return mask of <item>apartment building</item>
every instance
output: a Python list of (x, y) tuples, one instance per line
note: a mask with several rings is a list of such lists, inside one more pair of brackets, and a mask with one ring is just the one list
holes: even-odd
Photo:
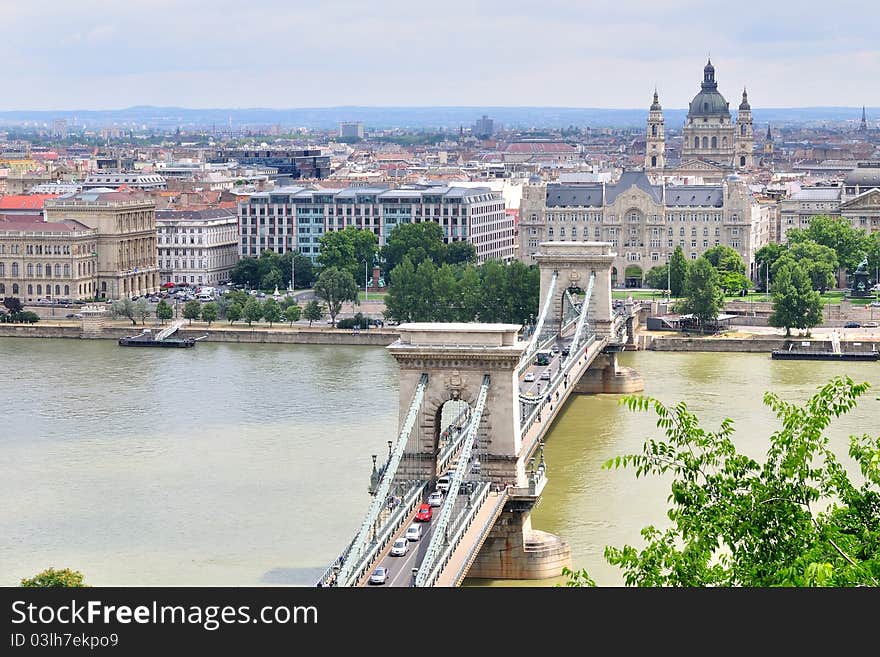
[(197, 285), (212, 285), (229, 279), (231, 272), (239, 258), (238, 216), (235, 210), (224, 208), (213, 208), (200, 210), (156, 211), (157, 240), (160, 278), (162, 284), (169, 282)]

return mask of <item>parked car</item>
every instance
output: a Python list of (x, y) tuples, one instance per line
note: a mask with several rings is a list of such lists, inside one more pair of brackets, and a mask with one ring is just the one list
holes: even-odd
[(533, 382), (535, 381), (535, 377), (534, 373), (530, 372), (529, 372), (525, 375), (524, 380), (524, 382)]
[(429, 504), (425, 503), (420, 506), (414, 520), (421, 522), (429, 522), (432, 518), (432, 509)]
[(444, 496), (442, 491), (436, 490), (430, 494), (428, 498), (428, 504), (432, 507), (439, 507), (442, 505)]
[(402, 537), (395, 540), (392, 546), (390, 553), (393, 556), (405, 556), (408, 550), (409, 542), (406, 537)]
[(862, 323), (862, 327), (865, 328), (876, 328), (880, 327), (880, 323), (879, 325), (878, 322), (868, 321), (870, 322), (866, 322)]
[(850, 322), (845, 323), (844, 328), (860, 328), (861, 326), (862, 325), (858, 322), (854, 321), (850, 321)]
[(404, 537), (409, 541), (418, 541), (421, 537), (422, 532), (421, 530), (421, 526), (417, 524), (412, 524), (406, 531)]
[(388, 575), (388, 570), (383, 566), (379, 566), (375, 568), (369, 579), (369, 584), (376, 584), (380, 585), (386, 583)]

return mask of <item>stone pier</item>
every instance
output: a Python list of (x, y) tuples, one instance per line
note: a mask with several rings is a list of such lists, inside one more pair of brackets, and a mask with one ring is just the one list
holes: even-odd
[(596, 394), (600, 393), (613, 394), (625, 394), (644, 391), (644, 382), (640, 373), (633, 368), (619, 365), (617, 361), (617, 352), (609, 350), (597, 356), (589, 368), (574, 387), (574, 392), (580, 394)]
[(104, 338), (103, 333), (108, 313), (105, 305), (84, 305), (80, 311), (82, 316), (81, 323), (81, 338), (86, 339), (93, 339)]

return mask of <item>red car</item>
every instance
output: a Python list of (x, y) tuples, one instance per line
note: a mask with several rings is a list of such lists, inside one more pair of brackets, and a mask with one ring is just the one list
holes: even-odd
[(419, 508), (415, 518), (416, 521), (427, 522), (431, 521), (432, 517), (432, 507), (428, 504), (422, 504)]

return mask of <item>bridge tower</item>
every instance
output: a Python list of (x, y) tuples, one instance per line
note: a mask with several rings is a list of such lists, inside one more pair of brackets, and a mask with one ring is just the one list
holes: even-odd
[(612, 319), (611, 282), (611, 270), (616, 254), (611, 251), (611, 242), (542, 242), (535, 256), (540, 272), (540, 294), (539, 307), (543, 309), (553, 276), (557, 275), (556, 284), (553, 288), (551, 315), (546, 321), (547, 330), (558, 330), (563, 320), (565, 291), (571, 287), (586, 288), (591, 275), (595, 273), (596, 277), (590, 305), (590, 320), (597, 335), (605, 337), (610, 336)]
[(396, 474), (398, 481), (421, 479), (433, 481), (440, 473), (435, 471), (441, 439), (441, 409), (448, 400), (462, 400), (474, 409), (485, 374), (490, 376), (488, 395), (482, 416), (475, 452), (481, 463), (483, 477), (498, 483), (525, 481), (524, 467), (518, 460), (521, 444), (521, 436), (517, 368), (526, 344), (518, 339), (519, 325), (506, 324), (456, 323), (409, 323), (398, 326), (400, 339), (386, 347), (399, 363), (400, 426), (403, 426), (408, 406), (424, 372), (429, 376), (421, 411)]

